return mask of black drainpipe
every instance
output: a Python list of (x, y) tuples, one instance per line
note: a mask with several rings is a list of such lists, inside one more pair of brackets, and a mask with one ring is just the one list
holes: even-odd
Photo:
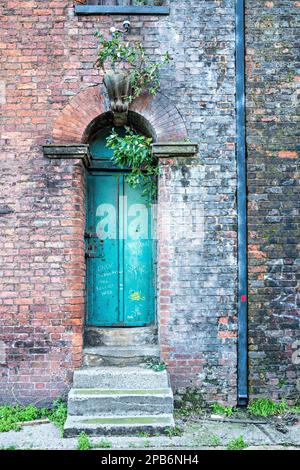
[(246, 189), (247, 185), (246, 176), (246, 134), (245, 111), (245, 10), (244, 0), (236, 0), (236, 103), (237, 125), (237, 207), (238, 229), (238, 405), (243, 406), (247, 405), (248, 399), (248, 361), (247, 308), (248, 304), (247, 287), (247, 196)]

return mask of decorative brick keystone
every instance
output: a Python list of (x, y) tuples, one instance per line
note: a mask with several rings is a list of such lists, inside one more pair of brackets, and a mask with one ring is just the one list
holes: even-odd
[(189, 142), (163, 142), (161, 143), (156, 143), (152, 144), (153, 154), (158, 158), (182, 157), (193, 157), (197, 154), (198, 150), (198, 144)]
[(51, 159), (81, 159), (87, 168), (90, 164), (91, 159), (89, 151), (89, 146), (85, 144), (71, 144), (67, 145), (43, 145), (43, 152), (45, 156)]

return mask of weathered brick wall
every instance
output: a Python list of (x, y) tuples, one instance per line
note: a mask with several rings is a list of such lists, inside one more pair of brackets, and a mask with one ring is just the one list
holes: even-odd
[(299, 316), (300, 311), (299, 276), (300, 269), (299, 246), (300, 225), (299, 216), (299, 105), (297, 98), (299, 91), (299, 73), (296, 68), (299, 57), (299, 26), (300, 2), (291, 0), (275, 0), (271, 1), (247, 0), (246, 22), (247, 27), (247, 117), (249, 211), (249, 295), (250, 375), (250, 396), (271, 396), (276, 399), (283, 397), (294, 400), (299, 398), (300, 387), (299, 358), (300, 341)]
[[(198, 233), (180, 244), (175, 236), (166, 243), (163, 264), (167, 262), (171, 275), (170, 280), (166, 279), (161, 287), (165, 293), (159, 297), (164, 303), (165, 315), (159, 306), (164, 326), (161, 337), (164, 358), (169, 365), (174, 388), (179, 391), (187, 387), (197, 387), (206, 401), (222, 401), (233, 404), (236, 400), (236, 217), (235, 197), (236, 185), (235, 137), (235, 2), (231, 0), (221, 1), (187, 1), (171, 2), (171, 16), (155, 25), (147, 22), (142, 32), (148, 44), (156, 53), (167, 48), (174, 58), (174, 62), (162, 76), (162, 90), (178, 108), (186, 124), (189, 138), (199, 144), (199, 165), (165, 166), (161, 189), (161, 196), (169, 207), (180, 206), (189, 203), (195, 204), (204, 214), (204, 241)], [(182, 224), (182, 219), (175, 213), (173, 221), (177, 226)]]
[[(234, 210), (229, 207), (229, 201), (233, 201), (232, 188), (225, 185), (222, 196), (216, 194), (216, 188), (209, 185), (199, 188), (199, 180), (204, 185), (205, 170), (199, 159), (182, 158), (161, 161), (161, 174), (159, 188), (158, 218), (159, 222), (159, 297), (160, 341), (163, 359), (167, 362), (173, 385), (179, 393), (190, 387), (197, 388), (205, 401), (223, 401), (234, 405), (236, 401), (236, 316), (234, 300), (236, 277), (236, 265), (234, 248), (236, 239)], [(218, 199), (218, 208), (214, 203)]]
[[(83, 258), (82, 232), (84, 222), (82, 168), (69, 163), (51, 164), (43, 157), (41, 145), (51, 138), (54, 120), (71, 97), (100, 81), (98, 70), (93, 67), (96, 49), (95, 30), (122, 24), (123, 17), (74, 16), (73, 1), (10, 0), (1, 2), (1, 99), (4, 117), (1, 139), (1, 207), (8, 206), (13, 212), (1, 215), (1, 315), (0, 338), (7, 346), (6, 362), (1, 368), (2, 401), (16, 396), (40, 400), (63, 393), (68, 387), (69, 372), (80, 362), (82, 320)], [(203, 248), (190, 244), (185, 251), (170, 240), (170, 250), (178, 257), (176, 282), (170, 284), (168, 299), (173, 314), (167, 322), (168, 334), (165, 338), (164, 357), (170, 365), (175, 388), (197, 386), (207, 400), (235, 402), (236, 346), (236, 219), (235, 200), (236, 178), (235, 159), (234, 0), (171, 1), (171, 15), (167, 17), (132, 17), (132, 38), (141, 38), (150, 52), (156, 57), (168, 49), (174, 57), (172, 64), (162, 72), (162, 91), (179, 110), (186, 124), (189, 137), (199, 143), (199, 163), (184, 176), (189, 182), (182, 184), (182, 170), (168, 169), (166, 188), (179, 203), (184, 196), (203, 205), (205, 222)]]

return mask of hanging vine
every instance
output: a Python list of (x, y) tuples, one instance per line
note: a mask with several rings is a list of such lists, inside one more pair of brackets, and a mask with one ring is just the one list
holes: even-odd
[[(148, 57), (146, 51), (141, 42), (137, 41), (130, 43), (123, 38), (121, 32), (115, 31), (110, 39), (106, 39), (99, 31), (95, 35), (99, 40), (99, 45), (96, 66), (104, 72), (104, 83), (108, 91), (114, 113), (114, 121), (116, 125), (122, 125), (127, 113), (129, 104), (145, 90), (155, 96), (160, 86), (159, 70), (172, 59), (167, 51), (160, 62), (155, 62)], [(129, 127), (125, 127), (126, 131), (125, 136), (120, 136), (114, 129), (107, 139), (107, 146), (114, 151), (113, 160), (115, 165), (129, 169), (131, 173), (126, 176), (127, 183), (132, 187), (143, 186), (143, 195), (147, 197), (149, 201), (153, 201), (157, 192), (157, 178), (158, 170), (157, 163), (153, 157), (151, 147), (152, 139), (138, 134)], [(123, 102), (128, 106), (126, 111), (126, 106), (122, 107)], [(111, 79), (114, 74), (115, 78)], [(119, 97), (122, 101), (120, 104)]]
[(114, 129), (109, 137), (107, 137), (107, 146), (114, 150), (113, 160), (114, 164), (120, 167), (130, 169), (131, 173), (126, 176), (126, 182), (132, 187), (143, 186), (143, 196), (147, 197), (148, 201), (151, 202), (156, 198), (157, 188), (157, 176), (159, 172), (156, 160), (153, 157), (151, 146), (152, 142), (152, 139), (138, 134), (129, 127), (125, 127), (126, 131), (125, 136), (120, 136)]

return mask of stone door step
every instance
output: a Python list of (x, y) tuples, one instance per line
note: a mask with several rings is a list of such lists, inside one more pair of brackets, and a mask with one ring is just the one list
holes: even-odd
[(103, 413), (107, 415), (115, 415), (122, 416), (130, 414), (139, 415), (151, 414), (153, 415), (173, 413), (173, 394), (171, 388), (157, 389), (138, 389), (127, 390), (121, 389), (73, 389), (69, 392), (68, 403), (68, 411), (69, 415), (75, 415), (79, 416), (88, 415), (99, 415)]
[(111, 328), (91, 327), (89, 326), (85, 328), (85, 345), (90, 347), (103, 346), (114, 347), (121, 346), (125, 347), (134, 346), (150, 346), (158, 343), (157, 327), (153, 326), (143, 327), (121, 328)]
[(155, 395), (164, 395), (169, 393), (169, 388), (159, 389), (92, 389), (90, 388), (86, 389), (80, 388), (82, 389), (73, 389), (73, 395), (81, 397), (84, 396), (104, 396), (127, 395), (150, 395), (148, 394)]
[(112, 367), (106, 366), (108, 367), (88, 367), (79, 369), (74, 371), (73, 387), (78, 388), (125, 389), (160, 389), (169, 387), (169, 381), (167, 371), (165, 370), (158, 372), (155, 371), (146, 367)]
[(103, 435), (133, 435), (142, 432), (146, 432), (152, 435), (158, 433), (163, 433), (168, 429), (175, 427), (173, 416), (172, 414), (162, 414), (157, 416), (149, 415), (143, 415), (113, 416), (68, 416), (64, 429), (64, 437), (74, 437), (84, 432), (88, 435), (102, 436)]
[(174, 406), (173, 393), (169, 382), (169, 378), (166, 370), (157, 372), (145, 366), (145, 362), (150, 359), (157, 361), (160, 356), (158, 345), (140, 345), (138, 346), (105, 346), (85, 347), (84, 352), (84, 367), (75, 371), (73, 387), (69, 393), (68, 400), (68, 415), (63, 432), (66, 437), (78, 435), (83, 431), (91, 435), (111, 435), (134, 434), (144, 431), (150, 434), (163, 433), (168, 428), (174, 427), (173, 410)]
[(98, 366), (116, 366), (123, 367), (143, 364), (148, 358), (159, 359), (160, 355), (159, 348), (156, 346), (145, 346), (117, 347), (99, 346), (97, 347), (85, 347), (83, 353), (83, 361), (84, 365), (89, 367)]

